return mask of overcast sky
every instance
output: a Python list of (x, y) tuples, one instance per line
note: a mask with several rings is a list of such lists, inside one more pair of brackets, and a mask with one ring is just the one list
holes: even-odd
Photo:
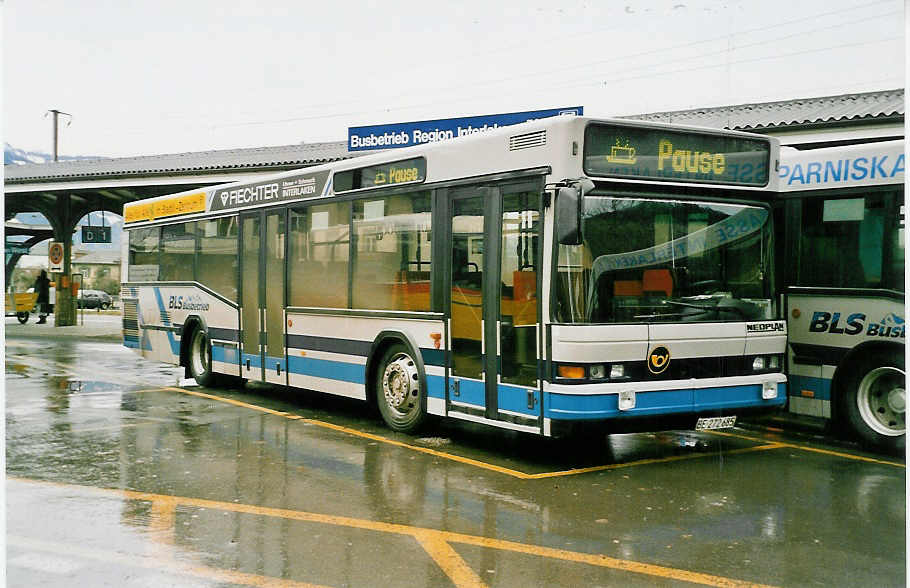
[(51, 152), (53, 127), (45, 112), (52, 107), (73, 115), (71, 126), (60, 128), (61, 154), (123, 156), (343, 140), (351, 126), (583, 105), (587, 115), (608, 116), (899, 88), (905, 84), (904, 3), (900, 0), (743, 0), (607, 1), (465, 0), (450, 2), (385, 0), (381, 2), (185, 0), (126, 1), (120, 0), (9, 0), (3, 4), (3, 137), (13, 147)]

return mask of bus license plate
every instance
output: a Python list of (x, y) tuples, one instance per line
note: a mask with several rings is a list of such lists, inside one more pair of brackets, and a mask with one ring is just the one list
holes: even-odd
[(699, 418), (696, 423), (695, 430), (709, 430), (731, 428), (735, 426), (737, 416), (726, 416), (724, 417), (715, 417)]

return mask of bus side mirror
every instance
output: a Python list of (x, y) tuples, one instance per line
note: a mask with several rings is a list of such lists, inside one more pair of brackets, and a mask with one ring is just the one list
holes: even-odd
[(563, 187), (558, 190), (556, 202), (556, 231), (559, 244), (568, 245), (579, 245), (582, 241), (582, 231), (581, 227), (582, 213), (582, 199), (576, 187)]

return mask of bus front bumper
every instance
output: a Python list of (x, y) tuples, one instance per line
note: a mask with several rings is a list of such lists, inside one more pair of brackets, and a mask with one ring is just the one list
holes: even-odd
[(704, 379), (625, 382), (577, 385), (549, 383), (544, 386), (544, 417), (553, 421), (597, 421), (696, 415), (734, 415), (781, 408), (787, 401), (786, 377), (782, 372), (757, 375)]

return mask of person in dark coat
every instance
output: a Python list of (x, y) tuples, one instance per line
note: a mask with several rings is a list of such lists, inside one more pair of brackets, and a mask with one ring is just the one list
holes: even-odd
[(39, 318), (36, 324), (42, 324), (46, 323), (46, 317), (48, 313), (49, 299), (49, 291), (50, 281), (45, 270), (41, 270), (41, 271), (35, 282), (34, 287), (35, 292), (38, 294), (36, 304), (38, 306)]

